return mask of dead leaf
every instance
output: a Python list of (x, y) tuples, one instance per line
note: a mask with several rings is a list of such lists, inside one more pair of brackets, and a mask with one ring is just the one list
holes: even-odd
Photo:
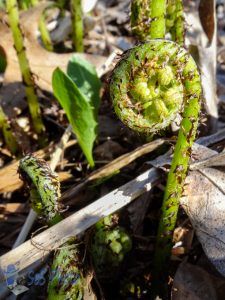
[(205, 103), (204, 103), (207, 113), (211, 118), (210, 120), (211, 130), (215, 131), (217, 123), (216, 121), (218, 117), (218, 108), (217, 106), (218, 100), (216, 96), (216, 70), (217, 48), (217, 31), (215, 11), (215, 0), (201, 0), (200, 6), (198, 12), (195, 2), (195, 7), (188, 13), (186, 15), (186, 21), (189, 26), (187, 31), (188, 43), (190, 46), (191, 53), (199, 65), (201, 74), (201, 78)]
[[(225, 287), (225, 281), (212, 275), (207, 272), (201, 267), (184, 262), (180, 264), (178, 268), (175, 276), (173, 285), (172, 290), (172, 295), (171, 299), (174, 300), (215, 300), (220, 299), (217, 294), (218, 287), (222, 288), (221, 287), (221, 281), (223, 284), (223, 291)], [(216, 283), (220, 281), (220, 284)]]
[(118, 143), (114, 141), (110, 140), (108, 140), (95, 148), (94, 152), (96, 160), (106, 160), (110, 161), (115, 158), (125, 153), (126, 151), (126, 149), (124, 148)]
[[(191, 171), (186, 180), (186, 185), (184, 193), (185, 196), (181, 198), (180, 202), (187, 214), (194, 228), (205, 253), (209, 259), (221, 274), (225, 277), (225, 198), (225, 172), (214, 168), (203, 168), (196, 171)], [(209, 157), (214, 155), (216, 152), (205, 147), (204, 155)]]
[(214, 36), (215, 24), (214, 16), (215, 10), (215, 1), (213, 0), (201, 0), (199, 6), (199, 15), (201, 22), (203, 28), (208, 38), (210, 44), (212, 42), (213, 34)]

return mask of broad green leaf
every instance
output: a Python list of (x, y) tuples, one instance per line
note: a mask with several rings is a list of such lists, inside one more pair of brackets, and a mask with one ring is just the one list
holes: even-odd
[(98, 109), (100, 104), (100, 98), (99, 94), (101, 86), (101, 82), (99, 78), (98, 77), (95, 67), (89, 62), (83, 58), (78, 54), (74, 54), (70, 60), (68, 64), (67, 71), (67, 73), (72, 79), (75, 83), (83, 95), (85, 95), (89, 100), (95, 111), (95, 115), (97, 116)]
[(54, 94), (63, 108), (74, 131), (81, 148), (87, 159), (89, 163), (93, 168), (94, 162), (92, 154), (93, 144), (95, 140), (96, 136), (97, 123), (94, 116), (93, 109), (88, 100), (80, 91), (77, 86), (70, 77), (65, 74), (65, 73), (58, 68), (53, 72), (52, 82)]

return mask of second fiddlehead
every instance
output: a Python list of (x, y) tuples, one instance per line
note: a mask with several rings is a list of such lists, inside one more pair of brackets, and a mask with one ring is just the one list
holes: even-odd
[[(19, 172), (24, 182), (28, 185), (30, 189), (31, 203), (32, 207), (39, 216), (45, 219), (48, 225), (54, 225), (63, 219), (60, 213), (60, 206), (59, 202), (60, 194), (60, 184), (58, 176), (43, 159), (38, 158), (30, 154), (29, 154), (20, 160), (19, 168)], [(47, 299), (51, 300), (54, 299), (62, 300), (67, 299), (83, 299), (83, 278), (79, 263), (79, 251), (75, 242), (75, 238), (71, 238), (55, 253), (51, 269), (48, 287), (48, 295)]]
[(61, 220), (59, 200), (61, 195), (60, 192), (60, 185), (58, 175), (54, 172), (53, 172), (45, 161), (32, 155), (29, 154), (20, 160), (19, 169), (20, 175), (25, 182), (29, 185), (31, 197), (31, 203), (32, 207), (37, 214), (44, 218), (49, 225), (55, 224)]
[(168, 177), (162, 208), (162, 215), (159, 226), (154, 264), (155, 264), (155, 280), (162, 281), (163, 270), (171, 252), (172, 242), (172, 236), (176, 221), (179, 204), (179, 199), (181, 196), (188, 168), (188, 163), (191, 152), (191, 148), (196, 135), (200, 105), (201, 84), (197, 67), (191, 56), (182, 47), (171, 41), (163, 40), (151, 40), (150, 42), (136, 47), (125, 53), (121, 60), (117, 65), (113, 73), (110, 84), (110, 92), (114, 105), (115, 111), (122, 121), (132, 129), (152, 135), (168, 126), (180, 109), (183, 118), (181, 124)]

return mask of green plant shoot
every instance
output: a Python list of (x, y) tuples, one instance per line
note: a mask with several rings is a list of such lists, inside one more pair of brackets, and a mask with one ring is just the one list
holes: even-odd
[(0, 129), (2, 129), (2, 131), (4, 138), (6, 144), (8, 148), (12, 154), (17, 154), (18, 150), (18, 145), (16, 140), (11, 130), (11, 128), (8, 120), (1, 106), (0, 107)]
[(83, 28), (82, 11), (81, 0), (71, 0), (71, 6), (72, 24), (72, 38), (74, 49), (77, 52), (84, 52), (83, 37)]
[[(36, 212), (38, 216), (43, 218), (46, 223), (50, 226), (54, 225), (63, 219), (60, 212), (60, 184), (59, 179), (56, 173), (52, 171), (48, 164), (43, 160), (32, 155), (27, 155), (20, 160), (19, 169), (20, 174), (25, 183), (29, 186), (31, 203), (32, 207)], [(51, 264), (50, 275), (48, 286), (48, 300), (59, 299), (57, 300), (72, 299), (83, 299), (83, 277), (79, 267), (79, 252), (75, 242), (75, 238), (71, 238), (55, 253), (52, 265)]]
[(40, 144), (44, 144), (44, 134), (45, 128), (41, 117), (41, 113), (35, 88), (35, 84), (33, 78), (26, 55), (24, 46), (23, 41), (23, 37), (22, 32), (20, 28), (19, 21), (19, 17), (17, 3), (15, 0), (7, 0), (6, 5), (9, 17), (9, 22), (12, 32), (14, 43), (15, 48), (17, 53), (19, 64), (25, 89), (26, 96), (29, 109), (32, 120), (34, 130), (38, 134), (39, 138)]
[(114, 105), (115, 111), (122, 121), (131, 128), (140, 132), (153, 135), (160, 130), (166, 128), (180, 110), (183, 118), (181, 123), (173, 158), (169, 173), (162, 206), (162, 215), (160, 221), (158, 233), (154, 263), (154, 281), (160, 285), (164, 278), (166, 265), (171, 254), (173, 232), (175, 227), (179, 205), (179, 200), (182, 194), (185, 180), (188, 168), (188, 163), (191, 152), (191, 148), (196, 135), (200, 105), (201, 84), (197, 67), (193, 59), (184, 49), (174, 42), (165, 40), (152, 40), (147, 43), (136, 47), (126, 52), (122, 59), (117, 65), (113, 73), (110, 84), (110, 92)]
[(131, 4), (131, 27), (133, 32), (139, 39), (143, 41), (147, 40), (151, 38), (165, 38), (166, 28), (165, 18), (166, 12), (166, 0), (133, 0)]
[[(74, 55), (68, 66), (68, 72), (72, 78), (64, 73), (58, 68), (54, 71), (52, 81), (54, 94), (65, 111), (69, 121), (77, 138), (79, 144), (90, 166), (94, 167), (94, 162), (92, 153), (93, 145), (97, 135), (97, 113), (99, 105), (99, 96), (100, 82), (97, 76), (96, 72), (91, 64), (85, 61), (80, 57)], [(75, 71), (76, 68), (76, 75)]]

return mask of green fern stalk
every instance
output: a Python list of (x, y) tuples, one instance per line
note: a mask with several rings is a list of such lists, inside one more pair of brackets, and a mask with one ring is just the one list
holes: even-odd
[[(60, 184), (59, 179), (56, 173), (52, 171), (48, 164), (43, 160), (30, 154), (21, 159), (19, 165), (19, 170), (20, 175), (24, 181), (29, 187), (30, 191), (31, 205), (39, 217), (43, 218), (46, 223), (51, 226), (61, 221), (63, 218), (60, 212)], [(69, 299), (75, 300), (83, 298), (83, 278), (80, 269), (78, 256), (79, 252), (75, 243), (75, 238), (72, 238), (62, 245), (61, 249), (58, 249), (54, 256), (53, 263), (52, 262), (48, 288), (48, 300), (56, 299), (60, 300)]]
[[(52, 52), (54, 50), (51, 39), (49, 32), (46, 25), (46, 9), (42, 14), (39, 20), (39, 29), (42, 41), (44, 46), (47, 50)], [(36, 6), (38, 4), (38, 0), (30, 0), (30, 3), (32, 7)], [(54, 4), (53, 5), (54, 7)]]
[(182, 45), (184, 44), (184, 34), (185, 32), (183, 8), (182, 0), (169, 0), (165, 1), (161, 0), (160, 1), (148, 0), (133, 0), (131, 6), (131, 27), (134, 34), (142, 41), (146, 41), (150, 39), (159, 38), (164, 38), (167, 31), (171, 34), (171, 39)]
[(29, 0), (31, 1), (31, 5), (34, 6), (35, 6), (40, 2), (37, 0)]
[(11, 130), (11, 128), (7, 118), (3, 111), (1, 105), (0, 108), (0, 129), (2, 129), (2, 131), (4, 138), (6, 144), (8, 148), (12, 154), (16, 154), (18, 151), (18, 145), (16, 140)]
[(74, 300), (82, 300), (84, 292), (83, 283), (84, 279), (80, 271), (80, 266), (79, 251), (78, 251), (75, 238), (71, 238), (69, 241), (64, 244), (61, 248), (56, 251), (53, 261), (51, 265), (48, 287), (48, 293), (47, 300), (63, 300), (67, 299)]
[(43, 145), (43, 136), (45, 129), (41, 116), (41, 113), (36, 92), (33, 77), (29, 65), (26, 55), (24, 46), (23, 41), (23, 37), (22, 32), (20, 28), (19, 21), (19, 17), (17, 3), (15, 0), (6, 0), (6, 5), (8, 13), (10, 26), (11, 28), (14, 41), (14, 45), (17, 53), (20, 69), (22, 74), (23, 82), (25, 86), (25, 90), (29, 109), (31, 116), (34, 130), (39, 136), (39, 140)]
[(46, 25), (46, 12), (43, 12), (40, 18), (39, 23), (39, 29), (41, 36), (42, 41), (44, 45), (44, 46), (47, 50), (52, 52), (54, 49), (49, 32)]
[(185, 27), (184, 17), (182, 0), (168, 0), (167, 4), (166, 15), (166, 26), (167, 32), (170, 32), (172, 40), (175, 41), (181, 45), (184, 45)]
[(131, 27), (133, 32), (140, 40), (145, 41), (151, 38), (165, 38), (166, 26), (165, 20), (166, 10), (166, 0), (133, 0), (131, 6)]
[(136, 47), (126, 52), (116, 67), (113, 73), (110, 84), (110, 92), (114, 105), (115, 111), (121, 120), (131, 128), (137, 131), (152, 135), (167, 127), (180, 111), (183, 118), (181, 123), (166, 187), (162, 208), (162, 214), (159, 226), (154, 263), (154, 284), (162, 282), (165, 269), (171, 253), (173, 232), (175, 227), (179, 205), (179, 200), (182, 194), (185, 179), (187, 174), (189, 157), (191, 153), (191, 148), (196, 134), (200, 104), (201, 83), (197, 67), (193, 59), (184, 49), (174, 42), (165, 40), (152, 40), (147, 43)]
[(84, 52), (83, 37), (83, 28), (82, 11), (81, 0), (71, 0), (71, 4), (72, 22), (72, 38), (74, 49), (77, 52)]

